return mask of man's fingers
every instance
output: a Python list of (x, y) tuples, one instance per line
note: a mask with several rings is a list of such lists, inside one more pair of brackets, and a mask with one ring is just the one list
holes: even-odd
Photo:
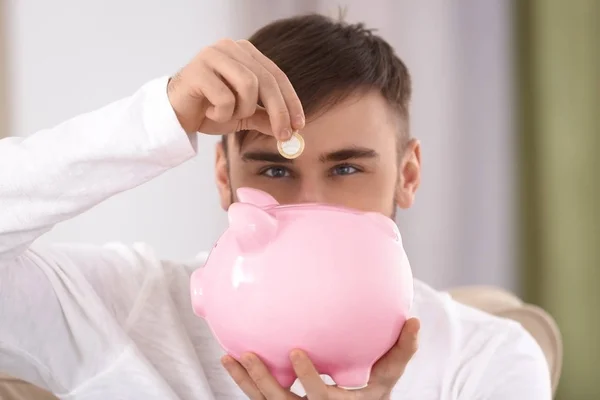
[(265, 134), (274, 136), (268, 112), (262, 107), (258, 106), (256, 109), (254, 114), (250, 117), (239, 121), (236, 131), (247, 130), (254, 130)]
[[(287, 117), (291, 128), (296, 130), (303, 129), (305, 122), (305, 117), (301, 102), (297, 94), (288, 78), (274, 62), (268, 58), (255, 48), (253, 44), (246, 40), (241, 40), (236, 42), (261, 65), (266, 69), (273, 78), (282, 95), (285, 106), (285, 112), (281, 110), (276, 111), (282, 120)], [(271, 115), (271, 110), (267, 104), (265, 106)]]
[(295, 350), (290, 354), (290, 358), (293, 368), (305, 391), (308, 399), (313, 400), (326, 400), (328, 397), (328, 388), (321, 378), (318, 372), (307, 355), (307, 354), (299, 350)]
[(222, 51), (216, 47), (209, 47), (204, 50), (205, 56), (205, 64), (218, 76), (222, 77), (227, 85), (231, 88), (236, 98), (234, 118), (239, 119), (250, 117), (254, 112), (258, 102), (259, 84), (257, 76), (246, 66)]
[(403, 361), (405, 365), (409, 362), (418, 349), (418, 336), (420, 329), (420, 321), (416, 318), (410, 318), (405, 324), (403, 328), (397, 345), (392, 348), (392, 352), (397, 352), (398, 357)]
[(250, 400), (265, 400), (264, 396), (256, 385), (243, 366), (230, 356), (226, 355), (221, 360), (222, 364), (235, 382)]
[(231, 120), (235, 108), (236, 100), (235, 95), (227, 85), (211, 70), (207, 67), (199, 67), (198, 74), (202, 74), (203, 78), (198, 83), (203, 95), (210, 104), (206, 111), (206, 116), (212, 120), (220, 123), (224, 123)]
[(229, 56), (245, 66), (254, 73), (258, 80), (258, 94), (269, 115), (274, 135), (280, 140), (287, 140), (291, 134), (292, 130), (292, 126), (286, 102), (277, 81), (270, 71), (269, 71), (248, 52), (247, 48), (236, 42), (229, 40), (224, 40), (217, 43), (218, 48)]
[[(263, 67), (248, 51), (233, 40), (221, 40), (215, 45), (218, 49), (247, 68), (253, 73), (257, 80), (257, 94), (256, 103), (260, 97), (263, 104), (269, 106), (271, 113), (276, 114), (282, 110), (287, 111), (287, 106), (277, 82), (270, 72)], [(287, 125), (282, 128), (291, 128), (290, 120), (284, 121)], [(273, 129), (277, 132), (282, 129), (274, 125)], [(248, 115), (238, 117), (241, 118), (248, 117)]]
[(264, 397), (269, 400), (283, 400), (288, 398), (291, 394), (280, 385), (260, 359), (255, 355), (251, 353), (243, 355), (241, 359), (242, 364)]
[(242, 46), (258, 61), (274, 76), (278, 83), (290, 113), (293, 128), (298, 130), (304, 128), (305, 117), (302, 105), (294, 88), (288, 78), (275, 63), (259, 51), (247, 40), (237, 42)]
[(372, 383), (379, 383), (393, 386), (403, 374), (406, 366), (418, 349), (418, 335), (420, 328), (420, 321), (414, 317), (406, 321), (399, 338), (396, 344), (374, 365), (371, 376)]

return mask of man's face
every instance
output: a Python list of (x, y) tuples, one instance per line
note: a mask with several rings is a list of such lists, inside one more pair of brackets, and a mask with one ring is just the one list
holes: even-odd
[(398, 118), (378, 92), (369, 92), (365, 94), (351, 96), (315, 119), (309, 118), (304, 129), (300, 132), (305, 140), (305, 150), (296, 160), (287, 160), (279, 155), (275, 138), (255, 132), (250, 132), (239, 149), (233, 134), (228, 137), (228, 156), (220, 142), (217, 147), (216, 176), (222, 207), (226, 210), (235, 198), (235, 190), (240, 187), (251, 187), (270, 193), (280, 204), (308, 202), (330, 203), (367, 211), (375, 211), (394, 218), (396, 206), (407, 208), (411, 206), (420, 181), (420, 148), (417, 140), (411, 140), (398, 153), (399, 123)]

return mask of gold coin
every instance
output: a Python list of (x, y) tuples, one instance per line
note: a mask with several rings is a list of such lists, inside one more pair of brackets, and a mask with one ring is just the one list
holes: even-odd
[(277, 146), (279, 153), (284, 157), (288, 159), (294, 159), (301, 155), (304, 149), (305, 145), (304, 139), (298, 132), (294, 132), (289, 140), (282, 142), (278, 141)]

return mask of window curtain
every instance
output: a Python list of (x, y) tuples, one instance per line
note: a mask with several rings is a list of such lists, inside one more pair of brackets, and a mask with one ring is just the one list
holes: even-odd
[(600, 209), (600, 0), (537, 0), (523, 1), (515, 0), (518, 51), (520, 131), (521, 148), (520, 161), (521, 190), (522, 266), (526, 298), (548, 310), (556, 319), (564, 338), (564, 365), (557, 398), (567, 400), (585, 400), (600, 399)]

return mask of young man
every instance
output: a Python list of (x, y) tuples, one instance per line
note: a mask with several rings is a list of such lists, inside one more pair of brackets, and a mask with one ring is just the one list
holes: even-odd
[[(314, 201), (334, 203), (393, 216), (396, 207), (410, 208), (420, 181), (420, 146), (408, 133), (410, 78), (405, 66), (386, 42), (361, 26), (338, 23), (314, 14), (275, 22), (258, 31), (249, 41), (224, 40), (203, 50), (173, 78), (153, 80), (130, 97), (24, 139), (8, 138), (0, 143), (0, 370), (34, 383), (62, 397), (72, 399), (296, 399), (300, 397), (277, 384), (256, 356), (246, 354), (241, 364), (224, 354), (203, 321), (192, 314), (188, 288), (190, 272), (202, 265), (203, 256), (188, 264), (160, 261), (147, 246), (108, 245), (103, 247), (64, 245), (43, 248), (31, 243), (55, 224), (75, 216), (111, 196), (139, 185), (195, 156), (195, 132), (225, 135), (217, 150), (216, 179), (224, 210), (235, 200), (235, 189), (245, 185), (267, 191), (282, 203)], [(376, 364), (368, 387), (353, 392), (324, 384), (303, 352), (290, 354), (295, 370), (309, 399), (498, 399), (550, 399), (549, 373), (543, 354), (533, 339), (517, 324), (470, 309), (415, 281), (414, 318), (407, 323), (396, 345)], [(301, 130), (307, 148), (301, 157), (291, 162), (277, 155), (275, 138), (286, 139), (293, 130)]]

